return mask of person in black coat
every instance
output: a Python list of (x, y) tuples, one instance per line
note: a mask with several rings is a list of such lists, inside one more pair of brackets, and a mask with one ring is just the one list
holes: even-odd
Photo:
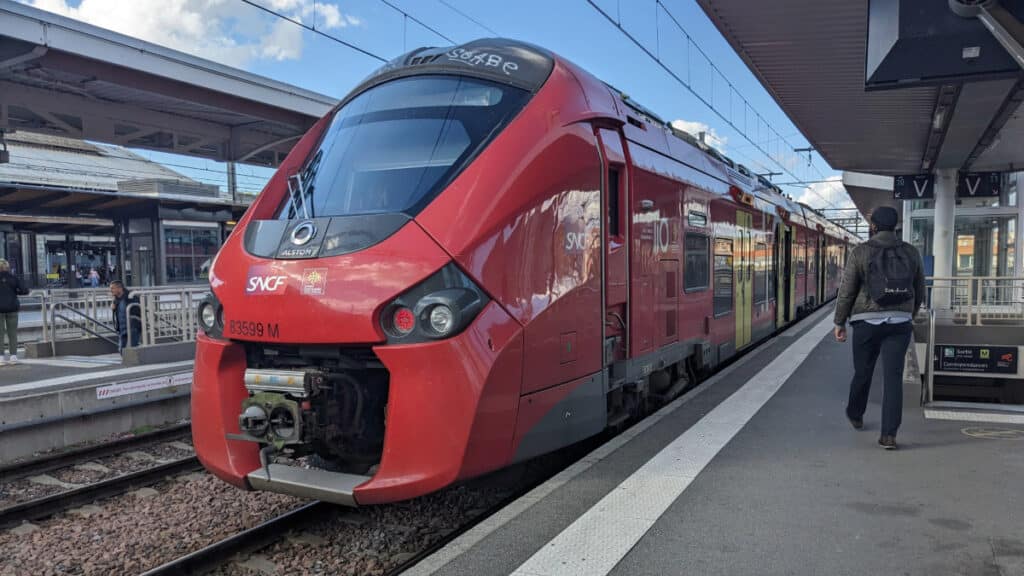
[(141, 333), (141, 311), (139, 306), (130, 306), (139, 303), (138, 298), (132, 297), (120, 280), (111, 281), (110, 288), (113, 299), (112, 305), (115, 327), (119, 335), (119, 349), (123, 351), (128, 346), (134, 347), (139, 345)]
[[(4, 354), (1, 362), (5, 363), (17, 363), (17, 350), (18, 346), (17, 339), (18, 321), (20, 306), (19, 296), (28, 294), (28, 290), (23, 287), (18, 279), (11, 271), (9, 261), (0, 258), (0, 353)], [(4, 351), (4, 334), (9, 344), (9, 356)]]

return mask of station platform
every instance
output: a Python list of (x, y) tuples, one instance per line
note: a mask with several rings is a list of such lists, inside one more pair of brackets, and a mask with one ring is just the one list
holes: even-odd
[(0, 365), (0, 399), (37, 394), (58, 389), (80, 387), (85, 384), (100, 382), (108, 383), (128, 378), (143, 377), (147, 375), (191, 371), (192, 361), (173, 362), (139, 366), (122, 366), (119, 353), (96, 356), (62, 356), (37, 359), (19, 358), (17, 363)]
[(942, 575), (1024, 575), (1024, 423), (1001, 418), (997, 423), (977, 422), (985, 416), (946, 414), (940, 419), (927, 418), (920, 404), (920, 386), (905, 385), (904, 416), (896, 452), (878, 447), (882, 385), (877, 372), (863, 430), (854, 430), (843, 413), (852, 369), (850, 343), (838, 344), (832, 337), (831, 307), (827, 306), (750, 353), (648, 419), (631, 428), (411, 568), (413, 576), (514, 574), (518, 576), (719, 574)]
[(38, 359), (23, 359), (14, 364), (0, 365), (0, 452), (0, 464), (40, 453), (64, 448), (134, 430), (177, 422), (188, 418), (193, 365), (193, 360), (123, 367), (118, 354), (99, 356), (68, 356)]

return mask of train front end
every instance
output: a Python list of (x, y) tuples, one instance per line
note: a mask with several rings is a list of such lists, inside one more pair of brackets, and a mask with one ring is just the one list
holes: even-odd
[[(518, 324), (417, 220), (417, 215), (457, 183), (470, 166), (487, 160), (489, 147), (502, 138), (548, 79), (555, 63), (550, 55), (515, 43), (491, 40), (443, 50), (420, 50), (397, 59), (369, 77), (297, 144), (226, 242), (210, 268), (211, 296), (201, 304), (192, 400), (193, 433), (197, 454), (207, 470), (241, 488), (274, 491), (350, 505), (372, 504), (405, 499), (434, 491), (456, 480), (505, 465), (512, 447), (505, 408), (493, 409), (495, 398), (518, 398), (522, 357)], [(505, 142), (502, 154), (526, 143)]]

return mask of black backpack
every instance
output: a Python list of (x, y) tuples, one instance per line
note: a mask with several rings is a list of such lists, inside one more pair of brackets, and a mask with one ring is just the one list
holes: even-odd
[(869, 295), (874, 302), (881, 306), (892, 306), (914, 298), (914, 283), (916, 263), (900, 243), (892, 246), (873, 246), (868, 265), (867, 286)]

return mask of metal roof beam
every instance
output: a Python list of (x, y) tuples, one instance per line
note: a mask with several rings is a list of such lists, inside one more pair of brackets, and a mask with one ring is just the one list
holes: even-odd
[(52, 51), (40, 59), (40, 64), (46, 67), (79, 75), (91, 76), (97, 79), (114, 82), (119, 85), (156, 94), (173, 94), (176, 99), (203, 103), (204, 105), (283, 124), (304, 131), (312, 125), (313, 121), (305, 114), (287, 110), (242, 98), (236, 95), (213, 91), (204, 87), (178, 81), (119, 66), (109, 62), (103, 62), (83, 58), (75, 54)]
[(921, 162), (921, 171), (930, 172), (935, 168), (935, 162), (947, 134), (961, 90), (961, 85), (947, 84), (940, 87), (938, 92), (930, 126), (927, 137), (927, 141)]
[(229, 138), (229, 128), (220, 124), (147, 109), (114, 102), (104, 102), (88, 99), (79, 95), (39, 89), (0, 80), (0, 98), (10, 106), (18, 106), (33, 111), (69, 113), (73, 112), (83, 119), (83, 136), (88, 139), (92, 138), (90, 126), (86, 119), (96, 119), (147, 128), (164, 129), (177, 128), (179, 132), (198, 138), (214, 136), (224, 139)]
[[(33, 45), (26, 42), (6, 43), (4, 47), (10, 49), (0, 51), (0, 57), (4, 57), (0, 62), (0, 71), (4, 71), (14, 67), (37, 59), (46, 54), (48, 50), (46, 46)], [(25, 50), (19, 54), (10, 52), (18, 52), (22, 46)]]
[(1006, 123), (1024, 101), (1024, 77), (1017, 82), (993, 117), (990, 123), (969, 155), (965, 158), (962, 169), (966, 171), (970, 169), (972, 165), (993, 142)]

